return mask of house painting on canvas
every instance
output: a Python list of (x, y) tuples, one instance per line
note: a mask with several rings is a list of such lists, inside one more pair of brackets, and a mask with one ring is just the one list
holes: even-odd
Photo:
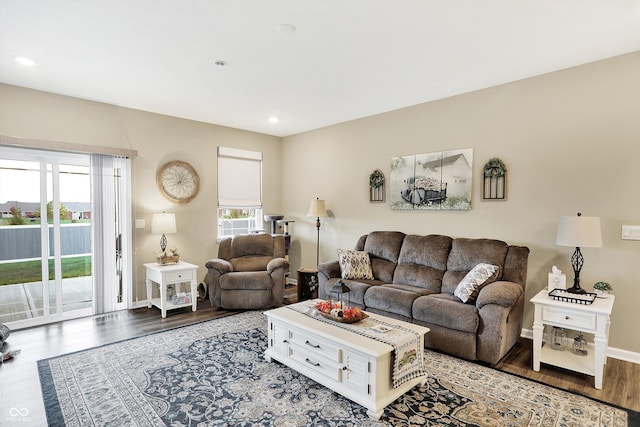
[(473, 149), (461, 149), (439, 152), (395, 157), (391, 158), (390, 193), (390, 203), (391, 209), (398, 210), (471, 210), (471, 204)]

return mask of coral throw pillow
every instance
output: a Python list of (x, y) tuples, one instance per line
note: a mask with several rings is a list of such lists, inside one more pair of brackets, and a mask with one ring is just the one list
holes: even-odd
[(483, 263), (478, 264), (470, 271), (466, 275), (459, 283), (454, 291), (454, 295), (460, 299), (463, 303), (471, 303), (475, 301), (480, 290), (483, 286), (496, 280), (499, 266)]
[(341, 271), (341, 277), (344, 279), (364, 279), (373, 280), (373, 276), (369, 254), (364, 251), (355, 251), (338, 249), (339, 264)]

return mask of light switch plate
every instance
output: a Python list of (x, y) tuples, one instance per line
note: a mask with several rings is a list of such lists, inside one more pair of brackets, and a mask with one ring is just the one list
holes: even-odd
[(135, 222), (135, 228), (138, 229), (144, 229), (146, 225), (145, 220), (146, 219), (136, 219)]
[(621, 238), (625, 240), (640, 240), (640, 226), (630, 225), (622, 225), (622, 234)]

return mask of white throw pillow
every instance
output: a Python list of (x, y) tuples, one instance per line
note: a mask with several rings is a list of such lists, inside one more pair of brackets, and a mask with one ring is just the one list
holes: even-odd
[(374, 278), (371, 266), (370, 258), (368, 253), (364, 251), (355, 251), (338, 249), (337, 251), (339, 258), (339, 263), (341, 271), (341, 277), (344, 279), (355, 279), (371, 280)]
[(454, 295), (460, 299), (463, 303), (470, 303), (474, 302), (482, 286), (492, 282), (496, 279), (499, 266), (483, 263), (478, 264), (470, 271), (466, 275), (459, 283), (454, 291)]

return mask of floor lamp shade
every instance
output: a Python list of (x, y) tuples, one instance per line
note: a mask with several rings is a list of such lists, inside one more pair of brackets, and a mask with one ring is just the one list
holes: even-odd
[(153, 214), (151, 232), (154, 234), (162, 234), (160, 243), (162, 252), (165, 252), (167, 244), (167, 240), (165, 234), (177, 233), (175, 214), (167, 213), (159, 213), (157, 214)]
[(581, 253), (580, 247), (602, 247), (602, 242), (600, 222), (600, 217), (583, 217), (579, 212), (576, 216), (571, 216), (561, 217), (558, 227), (556, 245), (576, 247), (571, 259), (574, 272), (574, 285), (566, 291), (574, 293), (586, 293), (580, 286), (580, 272), (584, 263), (584, 259)]
[(327, 216), (325, 205), (325, 200), (315, 199), (311, 200), (307, 214), (308, 217), (316, 217), (318, 218)]
[(327, 212), (325, 206), (325, 201), (318, 198), (311, 200), (307, 214), (308, 217), (316, 217), (317, 237), (316, 260), (316, 267), (319, 263), (319, 234), (321, 222), (320, 221), (320, 217), (327, 217)]

